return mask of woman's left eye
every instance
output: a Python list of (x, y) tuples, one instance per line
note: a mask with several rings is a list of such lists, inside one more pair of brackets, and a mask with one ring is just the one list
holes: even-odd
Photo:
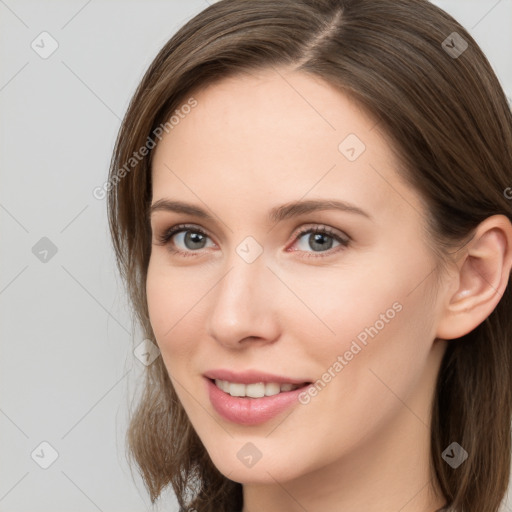
[[(180, 254), (186, 256), (193, 256), (201, 249), (213, 246), (214, 244), (207, 245), (207, 241), (212, 239), (201, 229), (195, 226), (179, 225), (170, 228), (157, 238), (161, 245), (169, 245), (171, 252)], [(301, 230), (294, 235), (294, 245), (299, 245), (299, 249), (293, 250), (308, 253), (325, 253), (336, 247), (348, 247), (350, 239), (346, 234), (339, 234), (326, 226), (317, 226)], [(308, 254), (307, 257), (318, 257), (313, 254)], [(179, 248), (180, 245), (185, 248)], [(174, 246), (178, 246), (177, 250)]]
[(349, 240), (346, 234), (344, 237), (334, 232), (330, 228), (324, 227), (320, 228), (311, 228), (301, 231), (296, 236), (297, 241), (298, 239), (299, 250), (309, 253), (308, 248), (312, 248), (314, 252), (326, 252), (332, 249), (334, 243), (339, 244), (334, 247), (341, 246), (345, 247), (348, 246)]

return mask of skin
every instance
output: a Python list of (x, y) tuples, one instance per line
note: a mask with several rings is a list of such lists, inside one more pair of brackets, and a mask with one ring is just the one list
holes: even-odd
[[(162, 199), (179, 200), (204, 208), (216, 218), (212, 221), (189, 214), (158, 210), (151, 215), (153, 243), (147, 278), (147, 293), (151, 324), (166, 366), (181, 403), (216, 467), (228, 478), (244, 484), (244, 512), (343, 510), (347, 512), (431, 512), (446, 504), (429, 469), (430, 408), (439, 367), (449, 339), (467, 333), (491, 313), (505, 287), (511, 267), (512, 226), (502, 215), (488, 219), (444, 274), (425, 231), (427, 211), (418, 193), (401, 180), (394, 151), (375, 121), (346, 96), (318, 78), (288, 69), (260, 71), (225, 79), (195, 93), (198, 104), (156, 147), (153, 163), (153, 204)], [(210, 369), (260, 370), (314, 383), (349, 349), (353, 340), (397, 303), (402, 307), (307, 405), (297, 404), (267, 423), (244, 427), (221, 418), (211, 406), (202, 374)], [(345, 211), (317, 211), (273, 223), (266, 218), (269, 209), (299, 199), (328, 199), (343, 200), (364, 210), (371, 218)], [(186, 222), (208, 234), (204, 247), (185, 244), (183, 231), (165, 245), (158, 240), (167, 229)], [(328, 228), (350, 241), (346, 247), (326, 235), (324, 249), (318, 249), (308, 234), (296, 236), (299, 228)], [(356, 134), (367, 148), (355, 161), (349, 161), (337, 147), (350, 134)], [(246, 263), (235, 250), (248, 235), (254, 238), (264, 251), (253, 263)], [(236, 456), (247, 442), (252, 442), (263, 457), (249, 469)], [(188, 255), (170, 252), (172, 248)]]

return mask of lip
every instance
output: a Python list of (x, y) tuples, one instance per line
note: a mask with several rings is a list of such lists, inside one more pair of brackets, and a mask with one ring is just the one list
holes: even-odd
[(288, 383), (293, 384), (303, 384), (311, 381), (307, 379), (294, 379), (273, 374), (252, 370), (237, 373), (227, 369), (216, 369), (204, 373), (203, 376), (214, 381), (216, 379), (228, 381), (234, 383), (248, 384), (261, 382), (266, 383), (273, 383), (284, 384)]
[[(214, 381), (205, 376), (205, 380), (210, 401), (215, 411), (222, 417), (231, 422), (246, 426), (258, 425), (266, 422), (275, 417), (290, 407), (299, 403), (299, 396), (310, 384), (304, 386), (292, 391), (284, 392), (271, 396), (259, 398), (253, 398), (233, 397), (217, 387)], [(266, 382), (279, 382), (275, 380), (268, 380)], [(298, 381), (298, 385), (305, 381)], [(256, 382), (254, 379), (249, 382)], [(260, 383), (265, 381), (259, 380)]]

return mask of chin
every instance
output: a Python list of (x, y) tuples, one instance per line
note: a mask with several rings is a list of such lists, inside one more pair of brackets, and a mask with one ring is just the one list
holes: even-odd
[[(225, 456), (220, 458), (212, 457), (213, 462), (218, 471), (231, 480), (243, 484), (275, 484), (276, 480), (282, 482), (293, 480), (301, 475), (300, 469), (297, 465), (288, 459), (281, 461), (285, 464), (283, 465), (271, 460), (265, 460), (264, 456), (252, 465), (248, 464), (247, 466), (237, 458), (233, 462), (232, 458), (228, 460)], [(239, 457), (243, 460), (243, 456)]]

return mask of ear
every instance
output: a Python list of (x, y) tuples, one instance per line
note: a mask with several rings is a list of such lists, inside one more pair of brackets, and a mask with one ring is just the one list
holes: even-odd
[(474, 236), (466, 246), (461, 251), (462, 255), (456, 263), (457, 268), (443, 307), (436, 334), (436, 338), (447, 339), (452, 339), (460, 337), (470, 332), (483, 322), (493, 311), (499, 302), (508, 284), (512, 265), (512, 225), (509, 219), (503, 215), (494, 215), (486, 219), (476, 228)]

